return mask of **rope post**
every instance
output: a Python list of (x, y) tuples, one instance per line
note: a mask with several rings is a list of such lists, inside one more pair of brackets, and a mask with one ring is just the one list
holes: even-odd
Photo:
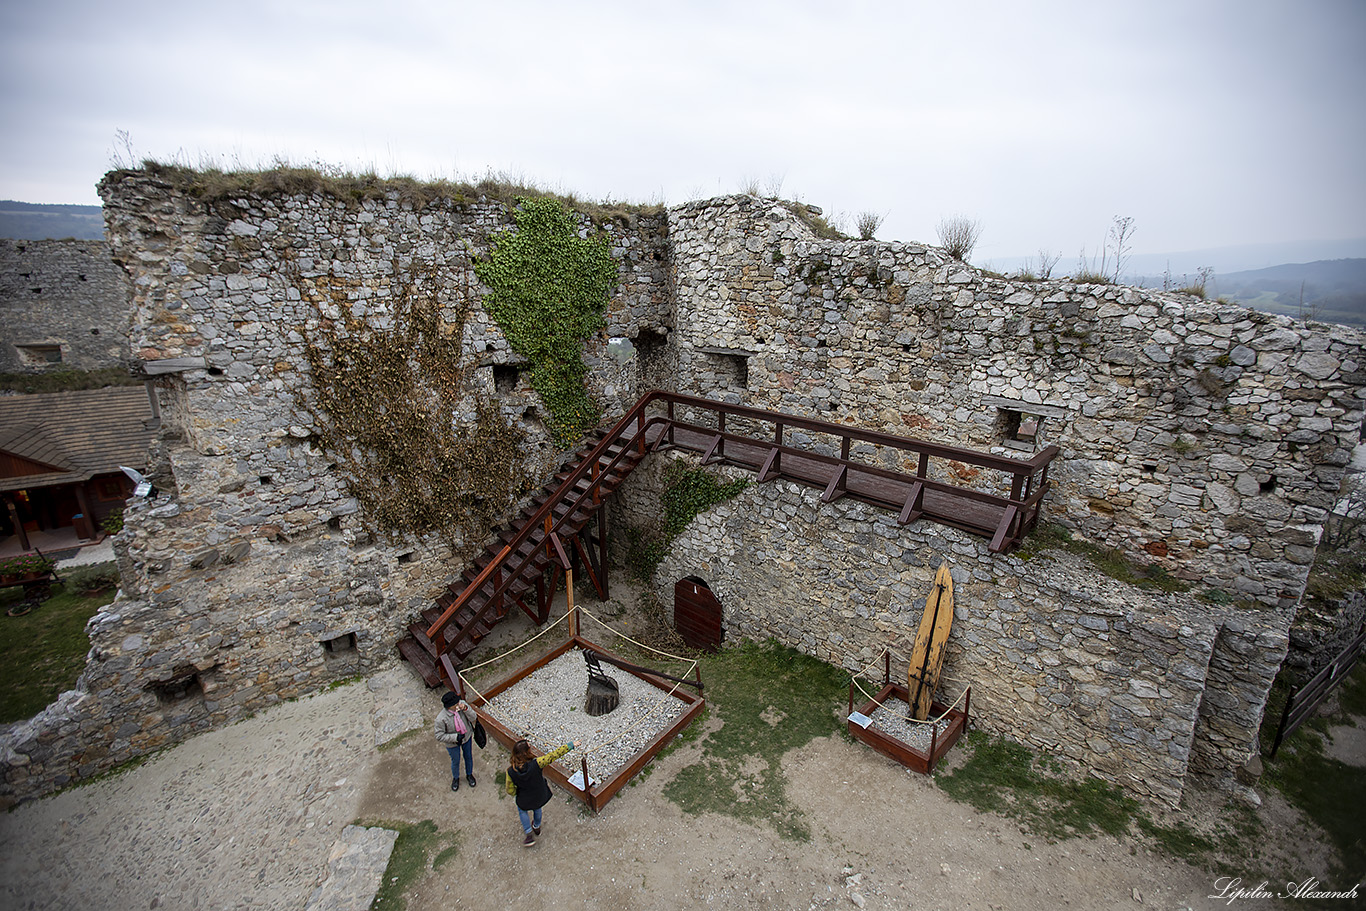
[(587, 756), (583, 755), (581, 759), (584, 790), (586, 801), (591, 810), (596, 812), (597, 808), (595, 804), (595, 796), (592, 792), (588, 769)]
[(567, 601), (568, 599), (569, 632), (571, 638), (577, 638), (579, 634), (579, 620), (577, 610), (574, 603), (573, 569), (565, 566)]

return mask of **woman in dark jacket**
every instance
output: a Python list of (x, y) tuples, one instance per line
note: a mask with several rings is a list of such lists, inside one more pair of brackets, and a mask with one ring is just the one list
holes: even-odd
[(524, 831), (523, 847), (531, 847), (541, 832), (542, 808), (551, 798), (551, 792), (543, 774), (543, 768), (579, 745), (579, 740), (569, 743), (539, 757), (533, 758), (529, 742), (522, 738), (514, 745), (511, 758), (511, 764), (507, 770), (507, 793), (515, 796), (520, 821)]

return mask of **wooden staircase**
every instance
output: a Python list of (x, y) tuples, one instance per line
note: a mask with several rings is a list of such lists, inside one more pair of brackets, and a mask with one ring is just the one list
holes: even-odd
[(592, 441), (562, 463), (561, 468), (514, 520), (497, 530), (493, 541), (408, 629), (408, 634), (397, 643), (401, 656), (415, 667), (429, 686), (445, 685), (457, 690), (455, 669), (515, 606), (537, 623), (545, 623), (565, 568), (582, 566), (600, 598), (608, 598), (607, 525), (603, 504), (647, 454), (644, 432), (628, 433), (619, 424), (611, 434), (598, 431)]
[[(1019, 546), (1037, 524), (1049, 485), (1048, 468), (1060, 451), (1051, 445), (1025, 460), (658, 390), (645, 394), (616, 425), (570, 458), (516, 519), (498, 531), (493, 542), (410, 627), (397, 648), (431, 687), (444, 684), (460, 692), (456, 668), (515, 606), (538, 623), (546, 623), (560, 578), (567, 569), (582, 567), (600, 597), (607, 598), (607, 526), (604, 503), (649, 452), (672, 448), (701, 454), (701, 464), (722, 463), (755, 472), (756, 484), (782, 479), (820, 489), (822, 504), (847, 497), (898, 513), (899, 525), (928, 520), (989, 538), (992, 553), (1007, 553)], [(946, 464), (959, 471), (931, 470), (932, 462)], [(826, 439), (824, 451), (811, 440)], [(980, 475), (994, 483), (970, 481)]]

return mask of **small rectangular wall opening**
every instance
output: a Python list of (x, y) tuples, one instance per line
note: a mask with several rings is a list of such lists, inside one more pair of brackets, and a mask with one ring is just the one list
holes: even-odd
[(178, 669), (169, 679), (149, 682), (146, 688), (155, 695), (159, 704), (166, 705), (177, 704), (204, 695), (204, 688), (200, 673), (197, 669), (190, 667)]
[(355, 652), (357, 648), (357, 637), (355, 631), (337, 634), (321, 640), (321, 644), (325, 653), (332, 655), (342, 655), (348, 653)]
[(500, 394), (510, 394), (516, 389), (519, 379), (519, 370), (516, 366), (494, 364), (492, 369), (495, 391)]
[(707, 369), (714, 377), (717, 388), (739, 391), (747, 390), (748, 383), (748, 352), (738, 351), (709, 350), (703, 349)]
[(58, 364), (62, 362), (62, 353), (60, 344), (33, 344), (31, 345), (16, 345), (21, 361), (27, 365), (37, 365)]
[(1010, 408), (999, 408), (995, 424), (997, 437), (1008, 448), (1032, 452), (1041, 440), (1045, 417)]

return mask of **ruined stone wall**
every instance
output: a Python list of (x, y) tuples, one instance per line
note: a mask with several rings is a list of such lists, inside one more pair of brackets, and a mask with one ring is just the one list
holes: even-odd
[[(562, 457), (544, 425), (544, 408), (503, 335), (484, 310), (473, 261), (489, 252), (491, 236), (513, 225), (505, 206), (491, 201), (444, 199), (419, 208), (395, 195), (356, 202), (319, 194), (252, 196), (210, 204), (148, 175), (123, 176), (102, 185), (112, 250), (131, 281), (132, 346), (137, 365), (156, 381), (164, 424), (151, 470), (160, 495), (130, 504), (117, 544), (124, 594), (91, 622), (91, 658), (77, 690), (0, 739), (6, 774), (0, 797), (35, 794), (340, 678), (392, 663), (407, 623), (458, 575), (467, 556), (486, 542), (443, 531), (391, 538), (375, 533), (297, 398), (310, 384), (305, 338), (330, 319), (359, 334), (392, 331), (403, 296), (416, 290), (436, 302), (444, 325), (462, 333), (464, 399), (453, 420), (469, 435), (481, 400), (524, 434), (522, 491), (534, 490)], [(619, 284), (607, 308), (606, 329), (585, 347), (591, 392), (611, 418), (640, 396), (641, 359), (614, 357), (608, 340), (654, 339), (667, 331), (665, 223), (662, 216), (633, 216), (605, 224), (619, 268)]]
[[(1227, 782), (1255, 749), (1256, 733), (1324, 522), (1363, 424), (1366, 353), (1362, 335), (1172, 294), (1120, 287), (1006, 280), (966, 267), (933, 248), (910, 244), (816, 239), (784, 203), (743, 197), (695, 203), (671, 211), (679, 391), (1014, 456), (1058, 445), (1044, 520), (1062, 524), (1083, 540), (1185, 581), (1188, 592), (1162, 599), (1106, 579), (1086, 563), (1062, 563), (1046, 577), (948, 529), (924, 525), (899, 534), (936, 554), (947, 554), (984, 612), (965, 616), (953, 676), (978, 688), (989, 724), (1113, 776), (1132, 764), (1155, 776), (1149, 793), (1168, 799), (1179, 793), (1187, 768)], [(864, 516), (829, 527), (835, 505), (812, 509), (808, 493), (780, 506), (793, 521), (755, 524), (732, 535), (768, 555), (778, 539), (823, 535), (822, 548), (766, 563), (708, 535), (681, 545), (654, 581), (662, 598), (682, 575), (699, 574), (725, 595), (739, 635), (775, 634), (788, 643), (847, 665), (849, 652), (875, 642), (928, 584), (933, 566), (911, 585), (869, 538), (879, 519)], [(1137, 693), (1124, 690), (1125, 660), (1141, 663), (1155, 642), (1178, 650)], [(778, 577), (810, 565), (820, 571), (773, 604)], [(994, 483), (966, 466), (949, 465), (938, 478), (969, 486)], [(1106, 643), (1099, 651), (1076, 648), (1088, 628)], [(1155, 713), (1149, 698), (1168, 689), (1179, 698)], [(1033, 437), (1017, 433), (1022, 422), (1038, 421)], [(1077, 686), (1096, 703), (1073, 701)], [(1038, 663), (1058, 670), (1031, 677)], [(1082, 679), (1109, 671), (1108, 683)]]
[[(607, 224), (621, 279), (602, 334), (586, 346), (590, 391), (613, 418), (651, 385), (1016, 456), (1059, 445), (1043, 515), (1086, 540), (1188, 582), (1188, 592), (1165, 596), (1109, 579), (1075, 554), (991, 555), (982, 540), (923, 521), (907, 528), (847, 498), (830, 505), (784, 482), (756, 487), (692, 525), (654, 579), (667, 604), (677, 577), (700, 574), (722, 598), (731, 637), (773, 637), (851, 669), (890, 642), (904, 648), (938, 561), (949, 560), (962, 596), (946, 670), (947, 695), (970, 683), (983, 726), (1046, 748), (1158, 799), (1175, 800), (1193, 771), (1227, 781), (1249, 753), (1323, 521), (1362, 425), (1363, 338), (1171, 294), (1105, 286), (1011, 282), (964, 267), (930, 246), (816, 239), (787, 204), (744, 197), (699, 202)], [(460, 555), (481, 544), (440, 535), (376, 538), (297, 398), (308, 384), (304, 337), (329, 320), (360, 334), (389, 331), (406, 289), (420, 288), (459, 338), (465, 366), (455, 422), (468, 430), (481, 400), (525, 434), (523, 475), (531, 488), (560, 460), (519, 360), (485, 312), (472, 263), (511, 222), (499, 203), (453, 198), (417, 205), (396, 194), (356, 202), (318, 194), (254, 196), (208, 203), (147, 175), (122, 175), (103, 185), (111, 247), (132, 280), (134, 357), (159, 386), (164, 427), (152, 473), (163, 495), (130, 508), (118, 546), (126, 591), (92, 622), (92, 657), (79, 687), (41, 715), (0, 735), (6, 794), (28, 796), (346, 675), (389, 663), (408, 619), (461, 570)], [(614, 538), (657, 515), (658, 465), (613, 505)], [(999, 491), (997, 480), (955, 464), (935, 466), (942, 478)]]
[(1182, 794), (1218, 618), (1191, 607), (1189, 599), (1140, 591), (1100, 575), (1083, 558), (1059, 552), (1028, 559), (990, 555), (986, 541), (954, 529), (923, 523), (900, 527), (894, 514), (850, 500), (821, 504), (819, 491), (782, 481), (754, 486), (691, 523), (655, 576), (671, 616), (673, 582), (690, 574), (704, 578), (723, 605), (726, 638), (771, 638), (850, 671), (881, 679), (883, 648), (893, 649), (893, 673), (903, 684), (921, 614), (941, 560), (949, 563), (954, 577), (955, 615), (941, 679), (940, 700), (951, 702), (971, 685), (971, 713), (979, 727), (1052, 752), (1078, 769), (1092, 771), (1137, 792), (1174, 804)]
[[(129, 295), (127, 275), (113, 263), (108, 245), (103, 241), (0, 239), (0, 373), (38, 373), (62, 368), (86, 370), (124, 366), (128, 363)], [(58, 347), (61, 360), (51, 360), (45, 348)]]

